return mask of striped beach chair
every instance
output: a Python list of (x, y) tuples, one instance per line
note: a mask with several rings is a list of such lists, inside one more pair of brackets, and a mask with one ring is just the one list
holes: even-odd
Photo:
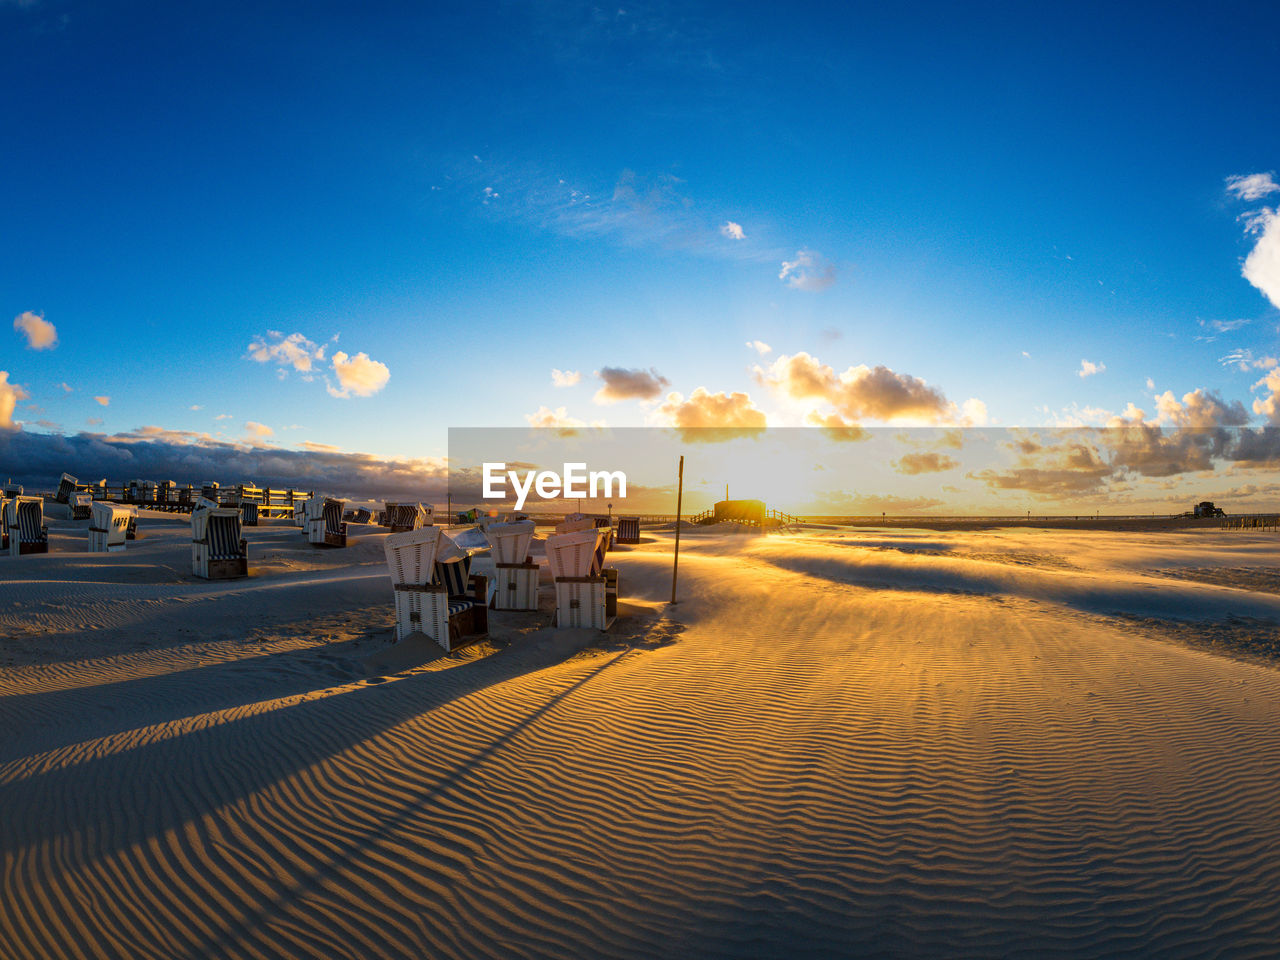
[(9, 532), (9, 553), (11, 558), (31, 554), (48, 553), (48, 530), (43, 520), (43, 502), (41, 498), (20, 496), (7, 501), (6, 509)]
[(640, 540), (640, 522), (638, 518), (619, 518), (617, 522), (616, 542), (620, 544), (638, 544)]
[(242, 522), (243, 526), (253, 526), (255, 527), (259, 525), (259, 503), (251, 501), (242, 501), (240, 506)]
[(346, 523), (342, 520), (345, 501), (329, 498), (316, 498), (306, 501), (306, 516), (308, 541), (314, 546), (333, 547), (347, 547)]
[(247, 543), (241, 536), (241, 512), (232, 508), (205, 508), (199, 509), (192, 514), (192, 552), (193, 574), (204, 579), (229, 579), (247, 576)]
[(561, 627), (587, 627), (606, 631), (615, 619), (617, 611), (617, 570), (603, 566), (607, 533), (593, 526), (588, 529), (553, 535), (547, 538), (546, 549), (555, 588), (557, 608), (557, 625)]
[(425, 506), (420, 503), (398, 503), (386, 502), (386, 524), (390, 529), (392, 533), (399, 533), (433, 525), (434, 519), (434, 506)]
[(88, 531), (88, 544), (89, 552), (119, 552), (125, 550), (128, 531), (131, 524), (135, 522), (136, 509), (134, 507), (96, 500), (91, 507), (91, 521)]
[(71, 516), (71, 520), (89, 519), (91, 506), (94, 501), (91, 493), (87, 492), (76, 492), (71, 494), (70, 498)]
[(59, 485), (55, 494), (55, 502), (62, 504), (66, 504), (70, 502), (71, 494), (77, 491), (78, 483), (78, 479), (64, 472), (60, 479)]
[(396, 641), (402, 641), (417, 631), (437, 641), (446, 650), (452, 650), (466, 638), (487, 632), (487, 577), (469, 574), (470, 558), (466, 556), (445, 562), (439, 562), (440, 549), (445, 540), (439, 528), (431, 526), (389, 535), (383, 543), (391, 576), (396, 606)]

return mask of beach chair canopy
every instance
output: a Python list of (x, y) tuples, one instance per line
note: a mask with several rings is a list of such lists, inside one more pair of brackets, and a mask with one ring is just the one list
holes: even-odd
[(208, 518), (206, 537), (209, 544), (209, 560), (228, 560), (237, 559), (244, 555), (241, 546), (241, 516), (238, 510), (220, 510), (212, 512)]
[(555, 530), (557, 534), (564, 534), (596, 529), (595, 522), (589, 518), (584, 517), (580, 515), (574, 515), (556, 525)]
[(553, 577), (585, 577), (599, 573), (603, 558), (604, 534), (592, 527), (590, 529), (548, 536), (546, 543), (548, 560)]
[(484, 529), (484, 535), (490, 546), (493, 558), (496, 563), (524, 563), (529, 553), (529, 546), (535, 531), (535, 523), (531, 520), (517, 521), (490, 525)]
[(432, 526), (390, 535), (384, 540), (384, 549), (393, 585), (428, 586), (432, 581), (442, 533), (441, 528)]

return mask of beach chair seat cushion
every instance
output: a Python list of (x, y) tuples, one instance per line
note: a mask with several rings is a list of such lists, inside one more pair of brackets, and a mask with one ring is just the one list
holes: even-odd
[(452, 617), (457, 614), (472, 609), (475, 605), (475, 601), (469, 598), (450, 596), (448, 603), (448, 615)]

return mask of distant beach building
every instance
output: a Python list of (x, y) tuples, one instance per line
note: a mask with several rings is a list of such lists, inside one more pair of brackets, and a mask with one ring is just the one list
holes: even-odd
[(714, 504), (712, 522), (733, 521), (762, 524), (766, 517), (766, 504), (760, 500), (745, 499), (747, 500), (724, 500)]
[(1214, 518), (1223, 517), (1227, 514), (1220, 508), (1216, 507), (1214, 503), (1210, 501), (1204, 501), (1195, 505), (1193, 509), (1193, 516), (1196, 518)]

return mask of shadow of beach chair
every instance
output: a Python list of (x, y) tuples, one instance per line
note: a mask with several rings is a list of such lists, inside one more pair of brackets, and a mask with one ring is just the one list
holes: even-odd
[(241, 512), (235, 508), (201, 507), (192, 513), (192, 567), (194, 575), (206, 579), (232, 579), (247, 576), (247, 543), (241, 536)]

